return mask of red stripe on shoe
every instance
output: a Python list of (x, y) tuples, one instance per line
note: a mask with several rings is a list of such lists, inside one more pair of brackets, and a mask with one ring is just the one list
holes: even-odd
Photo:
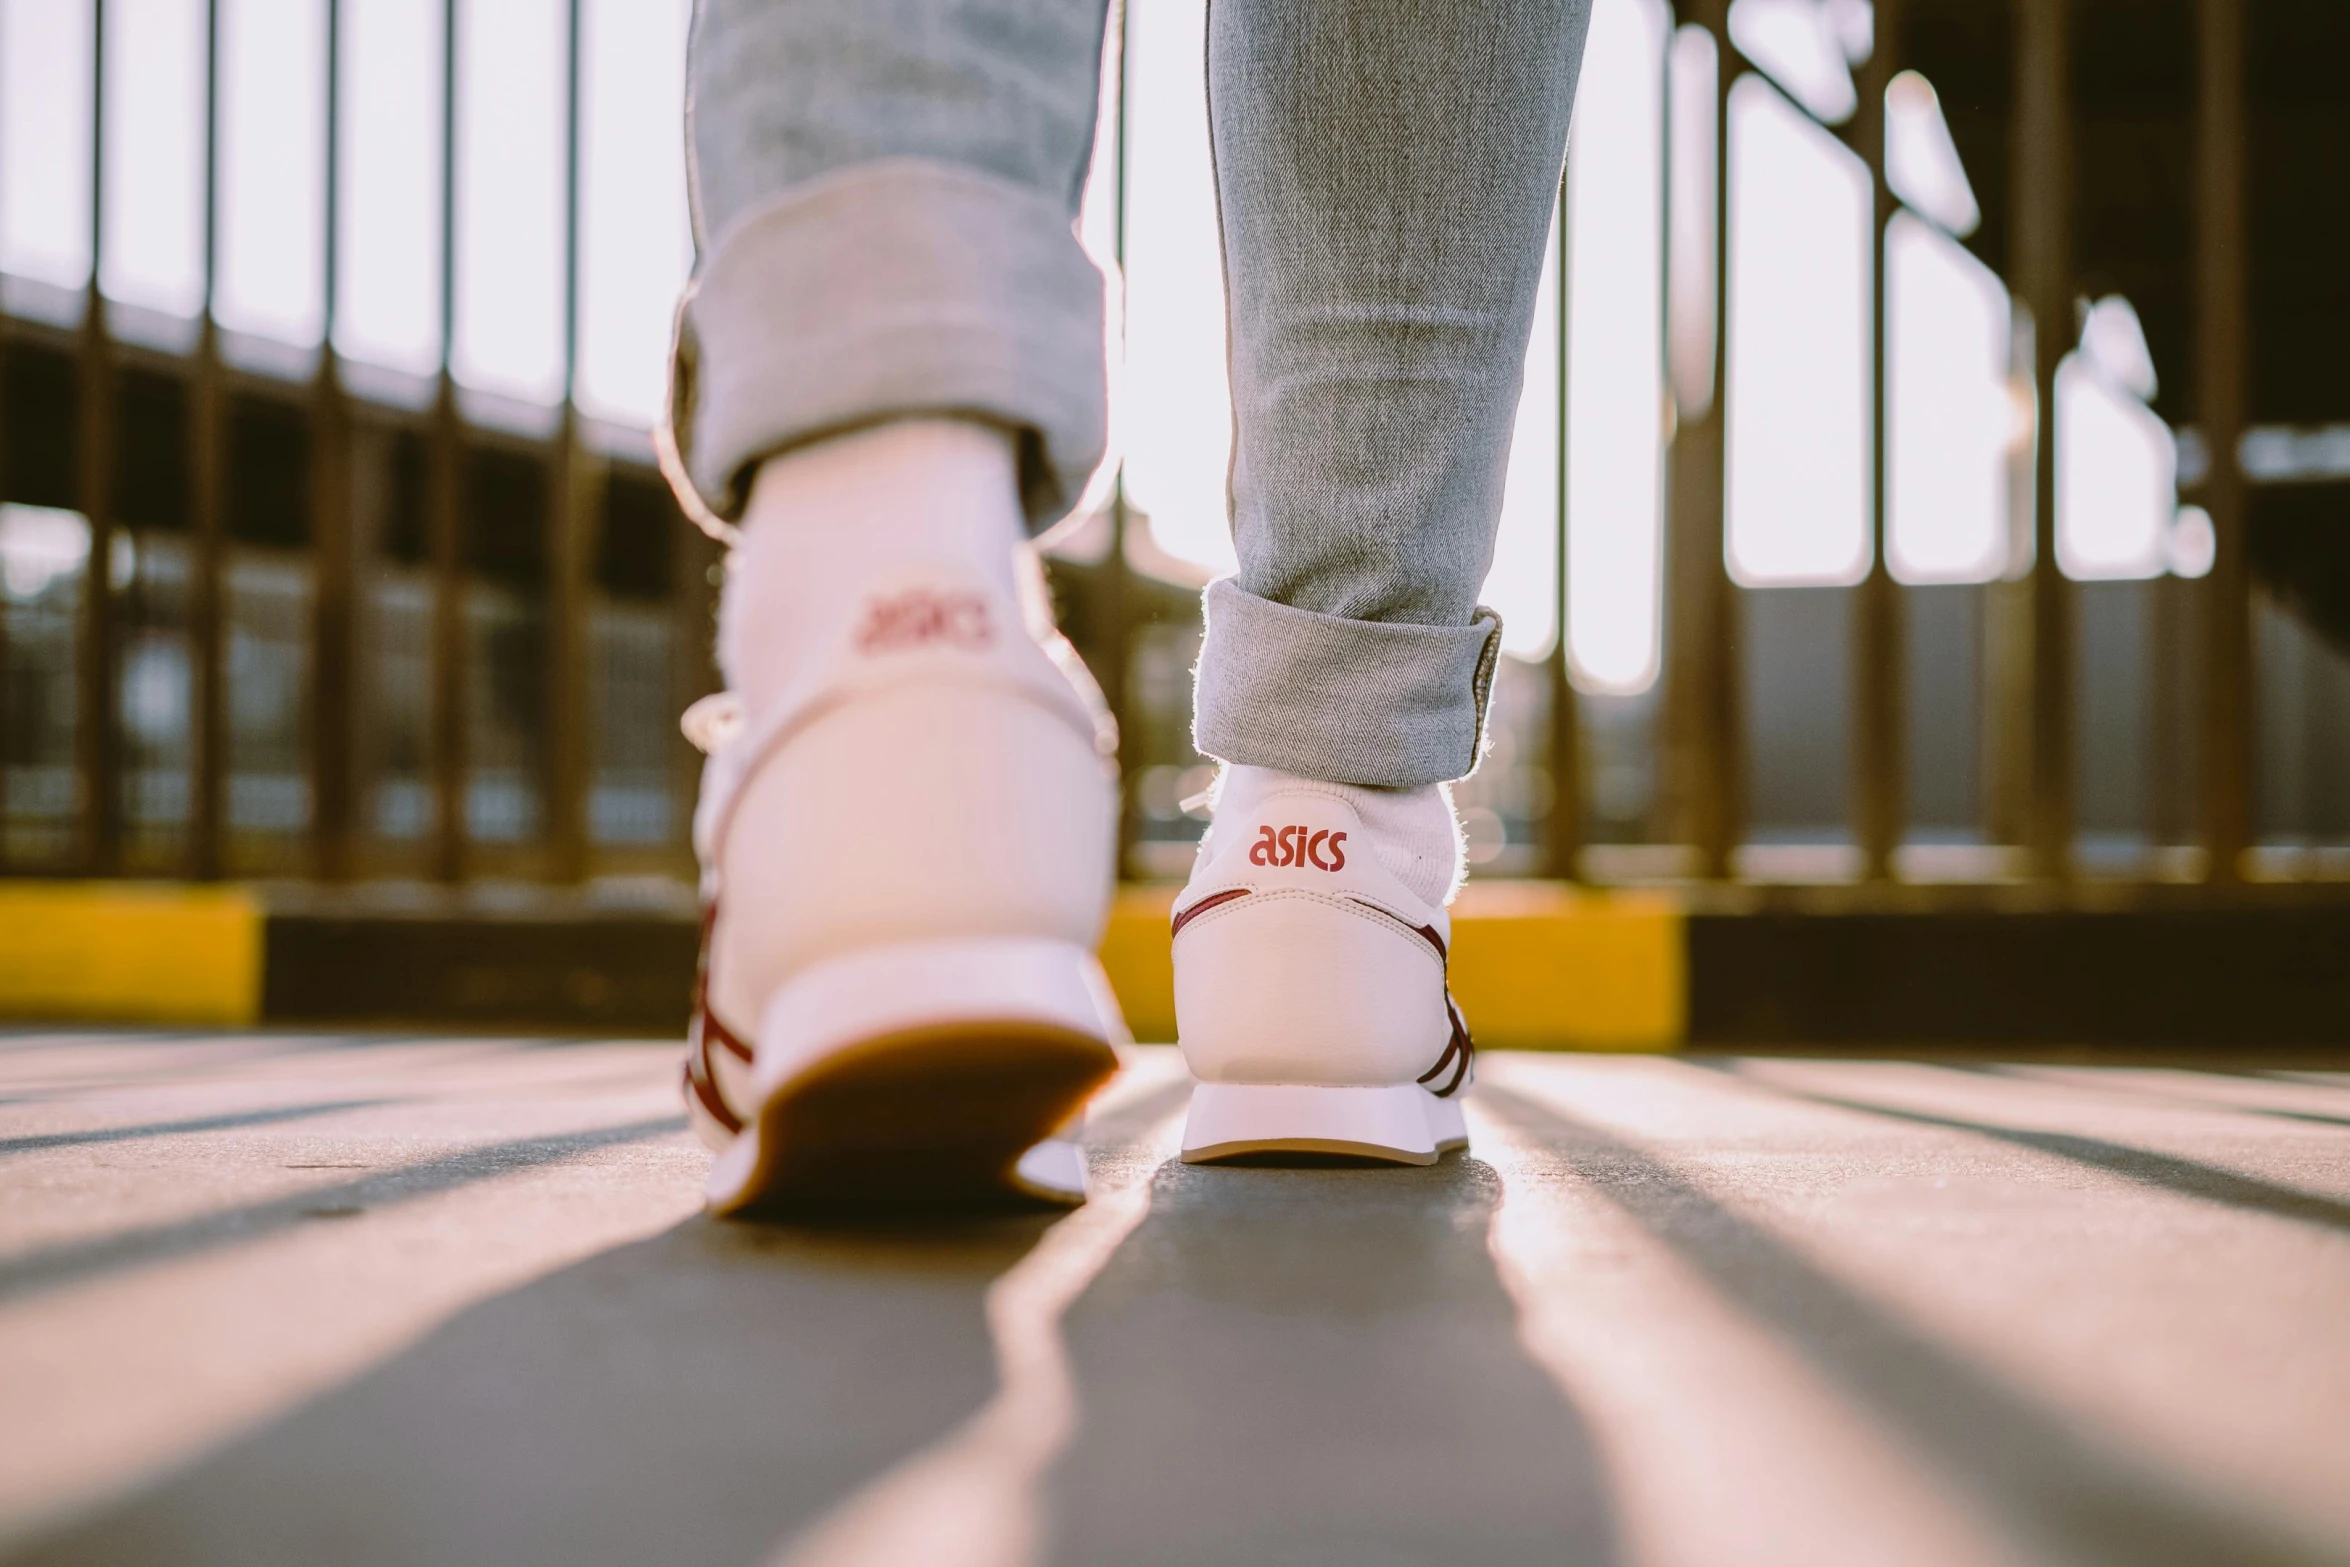
[(1448, 992), (1445, 999), (1452, 1032), (1445, 1049), (1431, 1069), (1416, 1080), (1426, 1086), (1449, 1066), (1457, 1061), (1452, 1077), (1444, 1087), (1429, 1090), (1437, 1097), (1448, 1097), (1457, 1092), (1467, 1080), (1474, 1058), (1475, 1046), (1458, 1008)]
[(1244, 888), (1229, 889), (1209, 895), (1174, 915), (1170, 932), (1171, 938), (1178, 933), (1195, 917), (1213, 908), (1248, 895), (1252, 889)]
[(724, 1024), (722, 1020), (705, 1006), (700, 1010), (701, 1035), (705, 1045), (713, 1041), (721, 1048), (747, 1064), (753, 1060), (753, 1046)]
[(1364, 898), (1354, 897), (1352, 901), (1385, 917), (1407, 931), (1420, 937), (1427, 942), (1442, 961), (1448, 959), (1447, 947), (1442, 935), (1431, 925), (1412, 925), (1404, 917), (1385, 907)]
[(684, 1065), (683, 1076), (688, 1090), (705, 1111), (730, 1134), (741, 1134), (744, 1124), (725, 1102), (715, 1085), (697, 1067), (705, 1064), (705, 1047), (697, 1045), (688, 1055)]
[(719, 1046), (747, 1064), (753, 1059), (753, 1049), (749, 1042), (719, 1019), (709, 1006), (709, 968), (717, 906), (715, 898), (705, 905), (702, 918), (700, 950), (692, 999), (693, 1033), (706, 1045), (714, 1039)]
[(730, 1133), (741, 1133), (744, 1123), (728, 1106), (715, 1081), (715, 1067), (708, 1053), (713, 1042), (748, 1065), (753, 1059), (753, 1046), (723, 1022), (709, 1006), (709, 966), (717, 906), (714, 898), (703, 909), (700, 951), (692, 999), (692, 1011), (684, 1073), (686, 1085), (696, 1101)]

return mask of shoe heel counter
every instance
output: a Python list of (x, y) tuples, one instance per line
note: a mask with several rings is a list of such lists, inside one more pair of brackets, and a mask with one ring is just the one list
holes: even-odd
[(1194, 1076), (1204, 1082), (1351, 1084), (1412, 1083), (1435, 1062), (1450, 1034), (1442, 1008), (1442, 961), (1381, 915), (1351, 909), (1336, 897), (1278, 890), (1253, 893), (1190, 923), (1177, 938), (1173, 959), (1181, 1049)]
[(1115, 849), (1116, 787), (1108, 765), (1064, 717), (1015, 691), (940, 684), (873, 693), (813, 721), (747, 779), (722, 858), (721, 969), (730, 965), (760, 993), (809, 964), (881, 943), (968, 937), (1037, 937), (1094, 950), (1106, 920)]

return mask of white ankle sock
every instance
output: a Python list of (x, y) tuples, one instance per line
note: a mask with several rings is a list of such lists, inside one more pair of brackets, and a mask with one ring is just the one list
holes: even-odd
[(1017, 557), (1025, 536), (1012, 442), (1005, 433), (974, 421), (949, 418), (909, 418), (819, 441), (768, 460), (759, 467), (742, 521), (742, 541), (730, 560), (719, 612), (718, 653), (727, 684), (754, 715), (789, 671), (803, 606), (811, 594), (849, 590), (885, 559), (966, 562), (1015, 593)]
[(1322, 782), (1268, 768), (1228, 764), (1219, 775), (1215, 805), (1218, 820), (1238, 820), (1269, 794), (1300, 783), (1344, 797), (1361, 816), (1379, 862), (1416, 896), (1436, 906), (1449, 903), (1465, 871), (1465, 851), (1447, 785), (1440, 784), (1411, 789), (1390, 789)]

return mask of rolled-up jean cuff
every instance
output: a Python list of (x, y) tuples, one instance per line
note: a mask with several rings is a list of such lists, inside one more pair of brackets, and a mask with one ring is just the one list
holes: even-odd
[(1359, 621), (1289, 606), (1249, 594), (1229, 578), (1211, 583), (1205, 596), (1206, 632), (1199, 666), (1195, 706), (1195, 744), (1202, 753), (1228, 762), (1269, 767), (1325, 781), (1384, 787), (1415, 787), (1465, 777), (1477, 763), (1500, 638), (1499, 616), (1480, 606), (1469, 625), (1453, 627)]
[(1073, 506), (1103, 454), (1106, 425), (1102, 276), (1078, 243), (1069, 211), (1051, 195), (972, 168), (928, 160), (894, 159), (859, 164), (798, 185), (742, 218), (714, 241), (679, 307), (665, 438), (673, 475), (701, 510), (727, 520), (739, 515), (756, 461), (799, 442), (907, 414), (963, 415), (1003, 425), (1020, 439), (1024, 499), (1033, 527), (1046, 527)]

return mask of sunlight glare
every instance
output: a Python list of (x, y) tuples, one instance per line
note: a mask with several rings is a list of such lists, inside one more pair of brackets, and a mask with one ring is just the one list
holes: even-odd
[(94, 36), (92, 0), (0, 0), (0, 270), (69, 289), (87, 285), (91, 264), (91, 83)]
[(2140, 401), (2104, 379), (2080, 351), (2061, 360), (2056, 377), (2058, 498), (2056, 532), (2058, 562), (2065, 575), (2077, 580), (2128, 580), (2161, 576), (2169, 565), (2169, 536), (2176, 514), (2176, 449), (2171, 429)]
[(430, 0), (343, 0), (342, 25), (338, 277), (335, 347), (344, 356), (420, 375), (436, 373), (440, 355), (443, 6)]
[(582, 411), (625, 425), (649, 429), (663, 407), (673, 306), (693, 258), (686, 206), (682, 120), (688, 0), (592, 0), (583, 13), (581, 284), (577, 394)]
[(107, 297), (186, 319), (200, 315), (204, 297), (203, 212), (205, 169), (206, 18), (203, 0), (112, 0), (106, 9), (104, 197), (105, 253), (101, 260), (101, 286)]
[(1896, 580), (1911, 584), (1983, 582), (1998, 578), (2008, 565), (2007, 497), (2013, 412), (2006, 378), (2011, 321), (2007, 291), (1996, 275), (1954, 241), (1907, 213), (1894, 214), (1887, 239), (1890, 410), (1888, 566)]
[(459, 0), (456, 313), (451, 370), (466, 385), (541, 405), (556, 405), (564, 395), (563, 279), (566, 212), (565, 148), (569, 12), (562, 0)]
[(326, 0), (222, 0), (220, 12), (220, 100), (219, 271), (214, 290), (214, 315), (227, 327), (301, 346), (318, 342), (325, 323), (323, 240), (325, 195)]
[(1862, 160), (1786, 102), (1769, 84), (1749, 73), (1730, 94), (1730, 244), (1726, 547), (1731, 574), (1743, 586), (1847, 585), (1865, 577), (1871, 561), (1870, 492), (1871, 182)]
[(1593, 11), (1568, 160), (1568, 383), (1569, 645), (1571, 670), (1580, 688), (1633, 694), (1656, 679), (1660, 658), (1662, 450), (1665, 397), (1663, 357), (1663, 88), (1668, 16), (1661, 0), (1599, 0)]
[(1134, 0), (1127, 10), (1129, 91), (1125, 402), (1119, 421), (1125, 440), (1127, 493), (1148, 516), (1157, 542), (1163, 549), (1224, 575), (1236, 569), (1226, 498), (1231, 433), (1219, 227), (1208, 140), (1203, 76), (1204, 0)]

